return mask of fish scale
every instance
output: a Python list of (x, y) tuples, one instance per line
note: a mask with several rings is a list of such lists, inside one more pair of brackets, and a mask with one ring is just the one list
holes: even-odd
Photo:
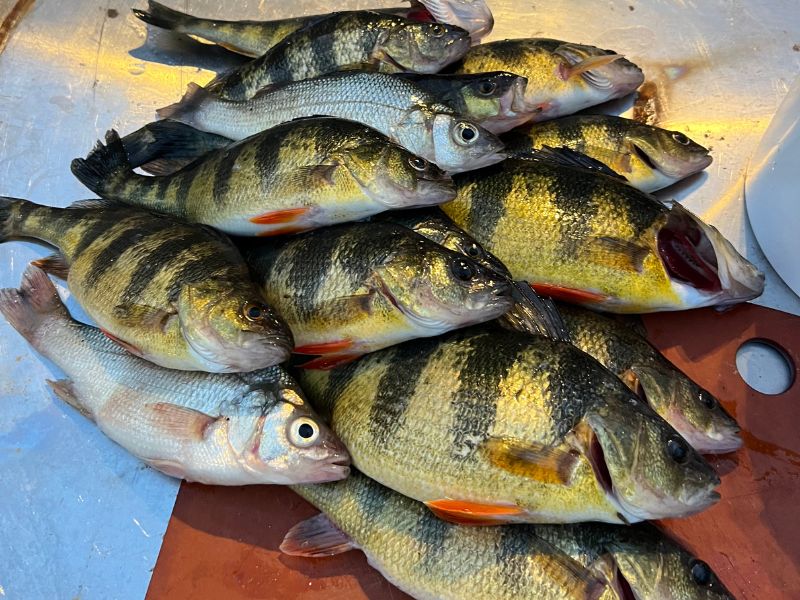
[[(363, 550), (374, 567), (404, 591), (419, 599), (457, 600), (464, 598), (491, 598), (497, 600), (556, 598), (567, 600), (584, 600), (588, 597), (611, 599), (614, 594), (578, 563), (561, 554), (522, 527), (475, 528), (461, 527), (440, 521), (419, 504), (387, 489), (356, 471), (346, 481), (324, 486), (293, 486), (294, 490), (324, 512), (335, 526), (344, 532), (354, 546)], [(303, 548), (315, 544), (313, 537), (307, 545), (302, 535), (295, 537), (290, 533), (281, 548), (290, 553), (302, 554)]]
[[(503, 276), (423, 237), (402, 226), (386, 222), (341, 225), (307, 233), (287, 241), (243, 243), (245, 257), (269, 301), (289, 323), (295, 337), (297, 354), (326, 355), (329, 360), (342, 360), (417, 337), (427, 337), (468, 324), (485, 321), (500, 315), (510, 306), (510, 287)], [(459, 269), (466, 269), (466, 279), (458, 279)]]
[[(61, 257), (50, 268), (62, 276), (68, 266), (67, 280), (74, 296), (98, 325), (132, 350), (163, 366), (192, 370), (253, 370), (242, 365), (278, 359), (287, 355), (290, 343), (286, 326), (264, 304), (262, 295), (250, 278), (248, 270), (238, 251), (226, 237), (208, 228), (193, 226), (167, 216), (104, 201), (90, 201), (65, 209), (39, 206), (26, 201), (2, 198), (0, 202), (0, 241), (11, 235), (41, 239), (57, 247)], [(251, 324), (238, 314), (248, 302), (264, 307), (264, 319)], [(248, 347), (244, 357), (238, 354), (240, 345), (253, 343), (262, 336), (273, 341), (262, 349), (255, 345)], [(230, 308), (220, 322), (205, 324), (211, 313)], [(202, 301), (204, 292), (213, 293), (218, 309)], [(212, 346), (205, 357), (198, 356), (195, 347), (207, 348), (208, 343)], [(192, 347), (186, 335), (198, 335)], [(228, 347), (226, 334), (238, 340)], [(46, 265), (54, 261), (46, 258), (41, 264)], [(202, 323), (204, 332), (195, 331)]]
[(139, 175), (133, 171), (124, 148), (115, 131), (108, 132), (106, 146), (99, 146), (85, 159), (75, 159), (72, 164), (73, 171), (84, 184), (103, 197), (171, 214), (193, 222), (210, 225), (227, 233), (239, 235), (275, 235), (313, 229), (324, 225), (363, 218), (391, 208), (437, 204), (453, 197), (452, 182), (444, 172), (391, 142), (379, 132), (358, 123), (331, 118), (310, 118), (284, 124), (208, 154), (173, 174), (153, 177)]
[[(363, 356), (355, 362), (330, 372), (304, 371), (300, 380), (312, 403), (328, 416), (333, 428), (349, 448), (355, 467), (396, 491), (429, 504), (433, 510), (452, 518), (491, 522), (565, 522), (591, 520), (614, 522), (699, 510), (718, 497), (711, 491), (718, 481), (712, 470), (695, 452), (686, 464), (674, 464), (665, 451), (669, 437), (678, 435), (595, 360), (570, 345), (535, 337), (477, 327), (438, 338), (417, 340)], [(608, 477), (595, 470), (597, 457), (580, 441), (587, 426), (602, 446)], [(640, 464), (639, 453), (648, 456), (648, 464)], [(664, 504), (652, 501), (654, 496), (665, 498)]]

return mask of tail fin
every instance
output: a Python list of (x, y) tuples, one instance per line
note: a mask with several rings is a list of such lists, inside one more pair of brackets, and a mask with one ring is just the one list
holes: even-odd
[(157, 110), (157, 116), (164, 119), (171, 119), (182, 122), (189, 125), (195, 126), (195, 113), (207, 97), (211, 95), (209, 91), (200, 86), (194, 82), (190, 82), (184, 95), (180, 101)]
[(138, 18), (144, 22), (163, 29), (182, 32), (182, 27), (192, 16), (169, 8), (153, 0), (148, 0), (148, 10), (132, 9), (133, 14)]
[[(180, 122), (167, 119), (149, 124), (121, 139), (127, 153), (129, 162), (132, 167), (138, 167), (156, 161), (174, 161), (179, 158), (183, 165), (210, 151), (221, 148), (233, 143), (229, 138), (201, 131)], [(176, 170), (174, 162), (172, 172)]]
[(0, 196), (0, 243), (4, 242), (13, 237), (24, 234), (19, 231), (20, 217), (20, 208), (25, 208), (29, 209), (36, 205), (26, 200), (10, 197)]
[(69, 313), (61, 300), (53, 283), (42, 270), (29, 264), (24, 273), (19, 289), (8, 288), (0, 290), (0, 311), (12, 327), (18, 331), (25, 338), (30, 341), (43, 324), (50, 319), (70, 319)]
[(100, 196), (106, 196), (109, 192), (120, 179), (126, 178), (132, 175), (132, 168), (128, 160), (125, 149), (116, 131), (112, 129), (106, 133), (106, 147), (100, 141), (86, 159), (74, 159), (71, 164), (71, 171), (85, 186)]

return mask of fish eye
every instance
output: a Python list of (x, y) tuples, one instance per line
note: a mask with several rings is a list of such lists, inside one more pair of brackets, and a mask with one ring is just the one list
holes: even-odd
[(456, 141), (467, 145), (471, 145), (477, 141), (479, 137), (479, 132), (476, 126), (468, 122), (461, 121), (456, 124)]
[(690, 564), (692, 578), (697, 585), (705, 587), (711, 586), (713, 582), (713, 574), (708, 564), (695, 558)]
[(709, 393), (702, 391), (701, 394), (701, 399), (705, 405), (708, 409), (712, 410), (717, 407), (717, 402), (716, 398)]
[(444, 34), (445, 30), (443, 26), (438, 24), (431, 26), (431, 35), (435, 38), (441, 38)]
[(465, 253), (469, 256), (473, 258), (477, 258), (480, 254), (480, 249), (476, 243), (472, 243), (465, 248)]
[(690, 142), (689, 138), (685, 135), (679, 132), (675, 132), (672, 134), (672, 138), (678, 143), (682, 145), (689, 145)]
[(243, 305), (241, 312), (247, 320), (252, 322), (260, 320), (267, 312), (267, 308), (262, 304), (252, 302), (248, 302)]
[(688, 460), (689, 454), (688, 448), (685, 441), (682, 438), (674, 437), (669, 439), (667, 446), (667, 450), (670, 457), (673, 461), (679, 464), (683, 464)]
[(451, 267), (451, 270), (454, 276), (460, 281), (467, 282), (473, 279), (477, 273), (473, 266), (463, 260), (459, 259), (454, 261)]
[(409, 158), (408, 162), (411, 167), (417, 171), (423, 172), (427, 169), (428, 165), (428, 161), (420, 157), (416, 156)]
[(487, 96), (491, 94), (496, 90), (497, 86), (496, 82), (490, 81), (484, 81), (480, 83), (478, 90), (480, 94)]
[(294, 445), (301, 447), (307, 447), (315, 443), (319, 436), (319, 427), (313, 420), (306, 417), (297, 418), (291, 425), (289, 434), (290, 440)]

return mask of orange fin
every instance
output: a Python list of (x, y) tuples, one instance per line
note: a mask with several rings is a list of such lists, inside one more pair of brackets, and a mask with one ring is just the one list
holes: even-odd
[(311, 360), (298, 366), (303, 369), (322, 370), (329, 370), (349, 363), (359, 358), (361, 354), (337, 354), (322, 356)]
[(293, 227), (290, 226), (257, 233), (257, 237), (272, 237), (284, 235), (290, 235), (305, 232), (310, 230), (306, 227)]
[(250, 222), (257, 224), (271, 225), (272, 224), (283, 224), (292, 223), (296, 221), (305, 214), (310, 211), (310, 208), (305, 207), (303, 208), (297, 208), (273, 211), (269, 212), (250, 218)]
[(160, 432), (183, 441), (200, 441), (204, 438), (207, 428), (218, 420), (200, 411), (173, 404), (165, 403), (153, 403), (145, 405), (146, 414), (151, 426)]
[(100, 328), (100, 331), (108, 338), (116, 343), (129, 352), (137, 356), (142, 356), (142, 352), (135, 346), (121, 339), (104, 329)]
[(65, 257), (59, 253), (55, 253), (46, 257), (32, 261), (31, 264), (49, 274), (60, 278), (66, 280), (69, 272), (69, 266), (67, 265)]
[(548, 446), (513, 438), (503, 437), (492, 437), (481, 445), (480, 450), (492, 465), (511, 473), (545, 483), (560, 485), (568, 483), (578, 458), (578, 453), (573, 449), (566, 446)]
[(610, 296), (594, 292), (572, 288), (540, 283), (535, 283), (530, 285), (538, 294), (571, 303), (586, 304), (598, 303), (607, 300)]
[(313, 517), (298, 523), (289, 530), (279, 548), (285, 554), (294, 556), (313, 557), (324, 557), (331, 556), (352, 550), (355, 546), (349, 537), (331, 522), (328, 517), (321, 513)]
[(448, 499), (437, 500), (425, 502), (426, 506), (440, 519), (453, 523), (464, 525), (499, 525), (515, 521), (514, 517), (521, 515), (525, 512), (518, 507), (509, 505), (496, 505)]
[(294, 347), (294, 352), (300, 354), (318, 355), (325, 354), (332, 354), (341, 352), (350, 349), (353, 345), (352, 340), (339, 340), (337, 341), (299, 346)]
[(563, 67), (559, 69), (559, 76), (565, 81), (571, 78), (582, 74), (588, 71), (611, 63), (624, 57), (618, 54), (610, 54), (608, 55), (594, 56), (584, 59), (569, 67)]

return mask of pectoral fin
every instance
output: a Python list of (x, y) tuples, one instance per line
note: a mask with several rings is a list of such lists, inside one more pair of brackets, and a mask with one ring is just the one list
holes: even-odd
[(328, 557), (355, 549), (356, 547), (350, 538), (330, 521), (328, 517), (321, 513), (297, 524), (289, 530), (279, 548), (285, 554), (294, 556), (313, 557)]
[(569, 79), (580, 75), (588, 71), (612, 63), (624, 57), (618, 54), (607, 54), (609, 55), (592, 56), (575, 63), (568, 67), (563, 65), (559, 70), (560, 77), (565, 81)]
[(601, 263), (605, 263), (611, 266), (625, 268), (640, 273), (642, 272), (644, 260), (651, 251), (650, 248), (625, 240), (608, 236), (594, 237), (588, 247), (593, 259)]
[(486, 525), (500, 525), (505, 523), (514, 522), (514, 518), (525, 513), (522, 509), (514, 505), (488, 504), (448, 499), (425, 501), (426, 506), (440, 519), (456, 524), (477, 526)]
[(530, 478), (543, 483), (562, 485), (568, 483), (573, 469), (578, 460), (578, 454), (568, 446), (549, 446), (507, 437), (493, 437), (484, 442), (480, 449), (483, 454), (492, 465), (517, 475)]
[(123, 325), (131, 327), (141, 327), (147, 329), (154, 329), (164, 331), (167, 329), (169, 320), (177, 315), (177, 310), (167, 310), (160, 308), (139, 304), (122, 304), (114, 307), (113, 314), (116, 320)]
[(203, 440), (207, 430), (217, 419), (199, 411), (192, 409), (168, 403), (153, 403), (145, 405), (144, 409), (145, 417), (151, 427), (159, 434), (187, 442), (198, 442)]

